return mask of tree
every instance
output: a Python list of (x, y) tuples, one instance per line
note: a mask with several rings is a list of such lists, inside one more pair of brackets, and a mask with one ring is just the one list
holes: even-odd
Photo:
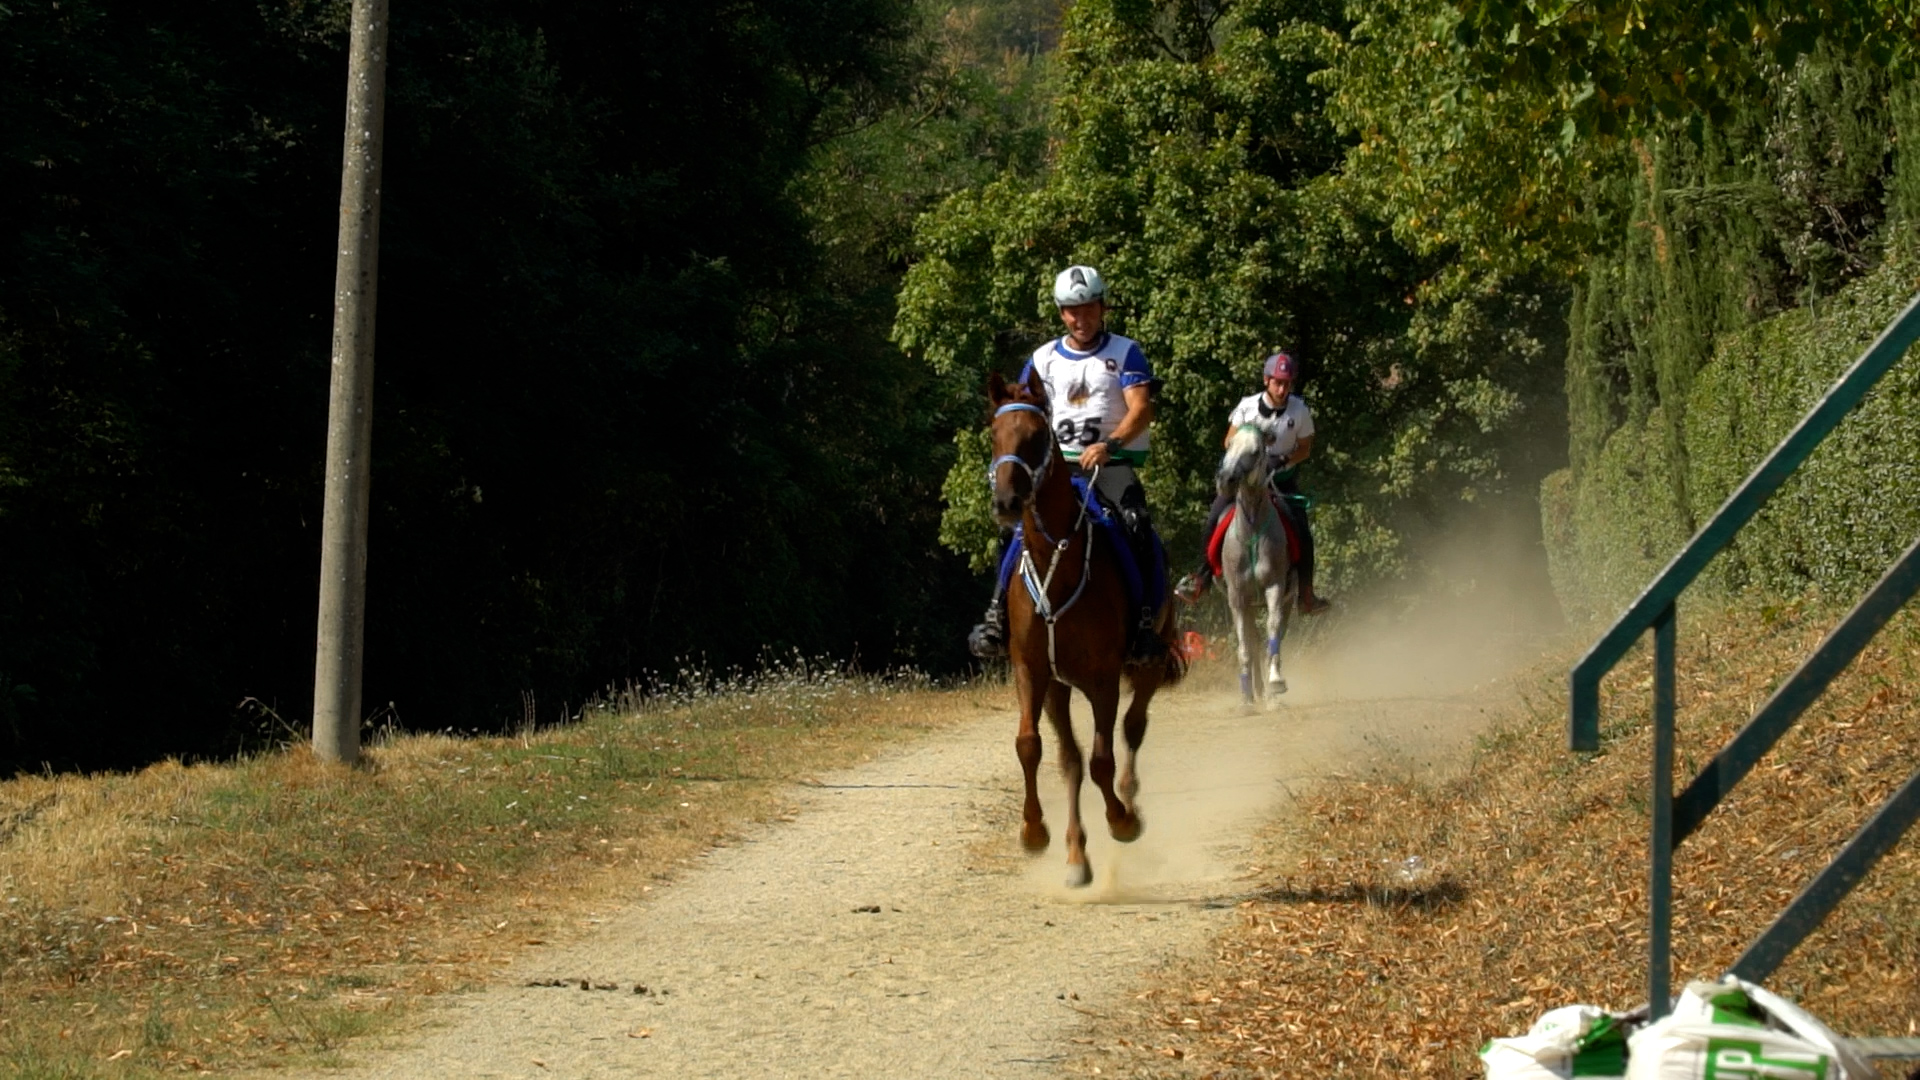
[[(1226, 409), (1254, 387), (1264, 353), (1283, 346), (1304, 359), (1306, 393), (1326, 431), (1311, 477), (1335, 582), (1372, 579), (1401, 567), (1407, 537), (1460, 502), (1531, 482), (1538, 468), (1501, 449), (1513, 426), (1552, 416), (1552, 394), (1530, 395), (1549, 370), (1541, 341), (1552, 310), (1525, 282), (1486, 281), (1429, 304), (1429, 283), (1448, 269), (1448, 252), (1422, 252), (1398, 241), (1368, 192), (1339, 173), (1350, 144), (1327, 120), (1328, 76), (1352, 29), (1338, 4), (1260, 0), (1232, 4), (1177, 0), (1154, 4), (1109, 1), (1076, 4), (1062, 38), (1053, 159), (1038, 183), (1013, 175), (952, 197), (922, 220), (915, 234), (918, 259), (906, 278), (895, 337), (962, 393), (974, 393), (989, 369), (1012, 370), (1023, 352), (1056, 332), (1047, 289), (1055, 270), (1072, 261), (1099, 266), (1115, 290), (1115, 329), (1138, 338), (1164, 382), (1147, 482), (1163, 521), (1189, 533), (1209, 499)], [(995, 540), (981, 482), (987, 451), (976, 426), (959, 431), (941, 538), (985, 566)]]
[[(476, 728), (520, 720), (525, 693), (546, 721), (615, 680), (701, 656), (711, 664), (753, 663), (764, 646), (910, 663), (926, 656), (913, 632), (940, 598), (916, 501), (931, 498), (887, 412), (913, 391), (908, 372), (870, 350), (847, 362), (863, 313), (826, 303), (824, 259), (794, 185), (845, 119), (880, 114), (909, 88), (912, 21), (900, 0), (759, 0), (726, 6), (435, 0), (395, 16), (382, 233), (380, 359), (366, 693), (418, 726)], [(259, 8), (100, 0), (23, 0), (0, 7), (0, 172), (9, 192), (0, 255), (0, 769), (48, 761), (99, 766), (234, 749), (247, 730), (233, 706), (249, 695), (295, 717), (306, 710), (337, 172), (345, 5), (307, 1)]]

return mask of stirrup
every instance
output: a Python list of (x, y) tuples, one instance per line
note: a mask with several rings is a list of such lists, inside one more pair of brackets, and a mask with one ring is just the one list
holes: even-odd
[(1195, 572), (1185, 576), (1175, 585), (1174, 594), (1181, 600), (1189, 604), (1196, 604), (1207, 592), (1212, 580), (1212, 575)]
[(997, 598), (987, 610), (981, 623), (972, 628), (968, 636), (968, 649), (971, 654), (981, 660), (1003, 659), (1008, 656), (1006, 615), (1004, 602)]
[(1006, 635), (1003, 629), (988, 623), (982, 623), (972, 628), (968, 635), (967, 643), (969, 652), (978, 659), (989, 660), (1006, 658), (1008, 654)]

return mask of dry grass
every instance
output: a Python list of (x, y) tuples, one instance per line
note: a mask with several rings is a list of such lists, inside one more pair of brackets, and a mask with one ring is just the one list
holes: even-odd
[(237, 1069), (327, 1059), (346, 1038), (391, 1025), (424, 996), (486, 984), (518, 956), (564, 938), (598, 907), (627, 901), (745, 824), (784, 814), (781, 791), (793, 780), (860, 760), (881, 743), (968, 715), (983, 695), (825, 674), (799, 665), (736, 683), (686, 682), (675, 694), (590, 713), (578, 724), (505, 738), (404, 737), (377, 742), (357, 771), (322, 768), (301, 748), (216, 767), (161, 764), (131, 775), (24, 777), (0, 783), (0, 1076), (73, 1078)]
[[(1624, 1009), (1645, 1000), (1650, 665), (1644, 650), (1606, 681), (1604, 751), (1580, 757), (1565, 750), (1565, 658), (1516, 679), (1516, 705), (1484, 742), (1466, 774), (1439, 785), (1378, 777), (1330, 787), (1305, 801), (1299, 822), (1272, 838), (1259, 899), (1247, 902), (1210, 961), (1186, 966), (1139, 994), (1130, 1013), (1113, 1019), (1077, 1071), (1141, 1077), (1476, 1076), (1476, 1050), (1489, 1037), (1522, 1032), (1545, 1008), (1577, 1001)], [(1919, 624), (1902, 615), (1676, 854), (1675, 980), (1712, 975), (1723, 969), (1920, 763)], [(1920, 838), (1910, 835), (1770, 981), (1842, 1032), (1909, 1035), (1920, 1028)], [(1679, 786), (1731, 735), (1836, 621), (1831, 610), (1741, 609), (1681, 613)]]

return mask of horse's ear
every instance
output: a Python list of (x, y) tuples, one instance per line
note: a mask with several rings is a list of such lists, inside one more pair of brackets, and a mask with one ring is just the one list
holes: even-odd
[(1036, 402), (1044, 403), (1048, 400), (1044, 384), (1036, 370), (1028, 368), (1022, 387), (1030, 398)]
[(991, 403), (997, 406), (1005, 403), (1011, 398), (1012, 394), (1004, 377), (997, 369), (990, 374), (987, 385), (987, 393)]

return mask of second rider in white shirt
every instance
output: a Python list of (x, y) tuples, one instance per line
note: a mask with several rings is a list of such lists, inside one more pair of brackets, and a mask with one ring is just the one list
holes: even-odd
[[(1278, 504), (1300, 536), (1299, 585), (1299, 610), (1305, 614), (1320, 614), (1332, 605), (1314, 592), (1314, 543), (1305, 512), (1289, 495), (1297, 494), (1296, 467), (1311, 454), (1315, 430), (1310, 410), (1305, 400), (1291, 391), (1298, 369), (1290, 354), (1278, 351), (1267, 358), (1263, 372), (1265, 389), (1240, 401), (1229, 415), (1226, 442), (1240, 426), (1250, 424), (1264, 428), (1269, 434), (1270, 487), (1279, 495)], [(1233, 494), (1216, 495), (1201, 535), (1203, 552), (1198, 569), (1181, 582), (1177, 593), (1190, 602), (1197, 600), (1212, 582), (1212, 568), (1204, 553), (1225, 510), (1235, 502)]]

